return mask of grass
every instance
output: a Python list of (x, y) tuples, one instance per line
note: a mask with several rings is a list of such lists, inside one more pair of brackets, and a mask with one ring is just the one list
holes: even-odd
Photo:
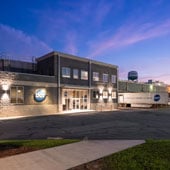
[(76, 142), (80, 141), (79, 140), (65, 139), (55, 139), (57, 140), (53, 139), (45, 139), (43, 140), (0, 140), (0, 151), (3, 150), (10, 148), (28, 147), (35, 149), (42, 149), (58, 146), (71, 143)]
[(112, 170), (170, 170), (170, 140), (147, 140), (146, 143), (137, 146), (120, 152), (104, 158), (103, 161), (103, 168), (101, 169)]

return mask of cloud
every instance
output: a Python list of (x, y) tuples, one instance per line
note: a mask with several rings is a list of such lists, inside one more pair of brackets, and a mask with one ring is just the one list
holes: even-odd
[(152, 76), (144, 76), (140, 78), (140, 80), (146, 82), (151, 79), (154, 81), (161, 81), (165, 83), (170, 85), (170, 74), (164, 73), (166, 74), (160, 74), (156, 76), (150, 75)]
[(119, 70), (119, 76), (120, 80), (127, 80), (127, 78), (128, 72), (134, 70), (138, 72), (138, 80), (144, 82), (146, 82), (151, 79), (155, 81), (161, 81), (167, 84), (170, 84), (170, 69), (169, 65), (170, 61), (170, 56), (167, 55), (167, 56), (154, 57), (154, 59), (152, 58), (148, 58), (147, 61), (142, 59), (137, 62), (133, 62), (125, 61), (129, 64), (126, 64), (120, 67)]
[(170, 20), (167, 20), (161, 23), (145, 23), (138, 25), (140, 24), (131, 23), (127, 23), (118, 29), (116, 33), (114, 33), (111, 31), (108, 32), (107, 36), (97, 39), (97, 42), (96, 40), (89, 42), (90, 51), (89, 56), (95, 57), (98, 55), (99, 55), (108, 50), (119, 48), (125, 46), (131, 45), (145, 40), (157, 37), (170, 33)]
[(96, 7), (93, 9), (94, 13), (94, 19), (95, 19), (94, 23), (98, 25), (100, 25), (104, 20), (107, 15), (108, 15), (112, 8), (113, 4), (114, 3), (106, 3), (108, 2), (101, 0), (103, 1), (99, 1), (99, 3), (97, 3)]
[(66, 43), (64, 44), (66, 44), (64, 50), (65, 52), (69, 52), (71, 54), (76, 55), (78, 51), (77, 47), (76, 46), (76, 36), (77, 36), (75, 32), (73, 31), (69, 31), (71, 32), (68, 32), (65, 39)]
[[(144, 73), (146, 74), (142, 74), (142, 71), (144, 70), (141, 70), (137, 69), (139, 71), (137, 71), (138, 73), (138, 81), (141, 82), (147, 82), (148, 80), (159, 81), (163, 82), (170, 85), (170, 74), (166, 73), (163, 70), (162, 73), (160, 69), (158, 74), (157, 72), (156, 74), (158, 75), (156, 75), (153, 73), (152, 75), (152, 71), (148, 70), (148, 68), (145, 68), (145, 71), (149, 74)], [(130, 70), (126, 68), (120, 68), (119, 75), (119, 79), (122, 80), (127, 80), (128, 78), (128, 73)], [(132, 70), (136, 70), (136, 69), (132, 69)]]
[[(79, 1), (69, 2), (71, 1), (65, 2), (61, 2), (57, 5), (52, 6), (42, 9), (40, 9), (32, 10), (32, 12), (37, 19), (38, 26), (38, 30), (42, 30), (36, 34), (41, 34), (42, 39), (49, 44), (56, 46), (61, 50), (62, 48), (62, 50), (66, 48), (67, 52), (74, 52), (74, 53), (79, 49), (73, 49), (73, 45), (75, 42), (75, 40), (70, 40), (75, 38), (72, 37), (74, 36), (76, 37), (76, 41), (79, 42), (81, 41), (81, 44), (85, 44), (85, 43), (90, 36), (91, 38), (92, 30), (96, 35), (100, 26), (104, 21), (111, 10), (113, 5), (114, 4), (103, 0), (86, 1), (84, 0), (80, 2)], [(72, 34), (70, 38), (68, 38), (67, 34), (69, 34), (70, 30), (75, 32), (73, 36)], [(70, 47), (71, 51), (68, 50)], [(63, 10), (63, 9), (67, 9), (68, 10)], [(41, 29), (44, 28), (45, 26), (45, 29)], [(48, 22), (48, 27), (47, 25)]]
[(52, 51), (52, 48), (51, 48), (46, 44), (44, 42), (33, 36), (30, 36), (26, 34), (22, 31), (3, 24), (0, 24), (0, 44), (1, 44), (0, 48), (0, 52), (4, 52), (10, 55), (13, 59), (26, 60), (26, 61), (31, 60), (32, 56), (38, 56), (38, 57), (48, 52)]

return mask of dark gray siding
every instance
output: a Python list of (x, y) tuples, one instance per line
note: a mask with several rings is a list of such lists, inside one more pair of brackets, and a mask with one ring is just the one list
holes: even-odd
[[(61, 84), (76, 85), (84, 86), (88, 86), (89, 84), (88, 85), (88, 80), (81, 80), (81, 70), (88, 71), (89, 67), (89, 63), (88, 62), (84, 62), (79, 60), (67, 58), (61, 57), (60, 60), (60, 80)], [(62, 75), (62, 67), (69, 67), (71, 70), (71, 77), (69, 78), (63, 78)], [(78, 69), (79, 71), (79, 79), (73, 79), (73, 69)]]
[(32, 81), (36, 83), (37, 82), (43, 82), (52, 83), (56, 83), (55, 77), (53, 76), (46, 76), (40, 75), (28, 74), (20, 73), (16, 73), (15, 76), (15, 80), (30, 81)]
[(50, 57), (49, 57), (43, 60), (38, 61), (37, 64), (37, 74), (46, 75), (48, 75), (53, 76), (54, 74), (54, 63), (55, 65), (54, 58), (56, 57), (52, 56)]
[[(101, 65), (93, 63), (91, 65), (91, 82), (92, 86), (96, 86), (100, 83), (103, 83), (103, 74), (108, 74), (109, 76), (109, 82), (104, 84), (112, 83), (111, 82), (111, 75), (116, 75), (117, 77), (117, 68), (106, 66)], [(93, 81), (93, 72), (98, 72), (99, 74), (99, 81)], [(114, 88), (117, 88), (117, 83), (113, 84), (112, 84)]]

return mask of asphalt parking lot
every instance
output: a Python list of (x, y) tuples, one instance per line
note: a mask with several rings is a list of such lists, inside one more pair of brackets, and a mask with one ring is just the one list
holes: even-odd
[(170, 139), (170, 108), (165, 108), (163, 109), (152, 109), (144, 110), (146, 109), (121, 110), (109, 112), (96, 112), (80, 113), (56, 115), (45, 116), (31, 117), (14, 119), (4, 120), (0, 120), (0, 139), (37, 139), (56, 138), (60, 138), (97, 139)]

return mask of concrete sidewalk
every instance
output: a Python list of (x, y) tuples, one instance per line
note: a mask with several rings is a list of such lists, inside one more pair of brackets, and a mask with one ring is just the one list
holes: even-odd
[(18, 155), (0, 159), (0, 169), (3, 170), (64, 170), (92, 161), (111, 154), (139, 144), (141, 144), (145, 142), (144, 140), (89, 140), (85, 141), (82, 141), (77, 143), (69, 144), (57, 147), (41, 150), (23, 154)]

